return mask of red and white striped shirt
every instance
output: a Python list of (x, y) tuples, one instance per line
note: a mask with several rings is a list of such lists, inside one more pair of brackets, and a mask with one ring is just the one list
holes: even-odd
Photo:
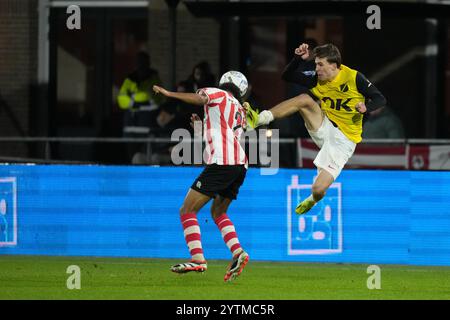
[(223, 90), (216, 88), (202, 88), (196, 92), (207, 97), (208, 101), (204, 106), (204, 110), (203, 133), (206, 145), (204, 158), (207, 164), (230, 165), (244, 165), (248, 168), (248, 161), (244, 150), (239, 142), (242, 134), (246, 125), (246, 121), (245, 110), (236, 98), (231, 94)]

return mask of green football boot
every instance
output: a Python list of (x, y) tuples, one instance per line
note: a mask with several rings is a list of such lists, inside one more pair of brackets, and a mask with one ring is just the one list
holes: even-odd
[(256, 129), (259, 117), (259, 111), (258, 109), (254, 110), (250, 105), (248, 102), (244, 102), (243, 105), (244, 109), (246, 110), (246, 114), (247, 126), (251, 128), (252, 129)]

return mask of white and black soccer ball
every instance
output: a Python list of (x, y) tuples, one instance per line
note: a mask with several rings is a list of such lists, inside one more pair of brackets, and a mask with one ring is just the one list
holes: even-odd
[(241, 72), (237, 71), (229, 71), (225, 73), (224, 73), (221, 78), (219, 82), (219, 86), (220, 86), (226, 83), (231, 83), (235, 85), (239, 90), (240, 91), (240, 95), (243, 96), (246, 94), (248, 87), (248, 83), (247, 79)]

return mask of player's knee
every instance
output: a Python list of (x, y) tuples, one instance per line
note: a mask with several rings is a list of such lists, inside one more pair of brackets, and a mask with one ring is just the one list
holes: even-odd
[(183, 204), (180, 208), (179, 211), (180, 215), (183, 215), (189, 213), (196, 213), (193, 207), (194, 206), (191, 206), (187, 204)]
[(224, 213), (224, 209), (223, 208), (220, 204), (218, 205), (214, 203), (213, 204), (211, 207), (211, 217), (214, 219), (218, 218), (220, 215)]
[(317, 201), (321, 199), (325, 196), (327, 188), (323, 185), (319, 184), (313, 184), (312, 188), (312, 192), (314, 199), (315, 200)]
[(215, 209), (211, 208), (211, 216), (213, 220), (215, 220), (221, 215), (220, 210)]

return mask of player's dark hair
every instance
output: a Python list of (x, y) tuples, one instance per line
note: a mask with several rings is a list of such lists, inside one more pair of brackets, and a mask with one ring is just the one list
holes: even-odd
[(314, 48), (313, 53), (315, 57), (322, 58), (326, 58), (327, 62), (330, 63), (336, 63), (337, 67), (340, 67), (341, 63), (341, 55), (339, 50), (335, 45), (331, 44), (325, 44)]
[(231, 92), (232, 95), (241, 103), (243, 103), (243, 98), (240, 93), (240, 91), (238, 87), (232, 83), (224, 83), (218, 87), (220, 88), (218, 89)]

